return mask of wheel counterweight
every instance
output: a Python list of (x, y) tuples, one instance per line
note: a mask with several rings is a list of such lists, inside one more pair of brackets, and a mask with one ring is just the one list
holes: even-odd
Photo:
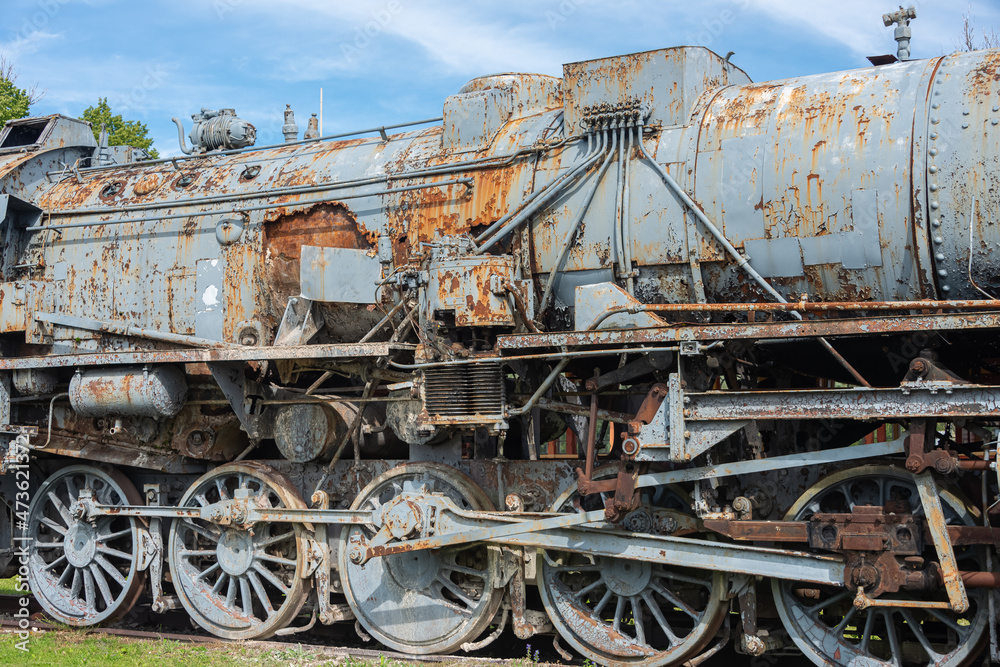
[[(380, 527), (368, 525), (345, 528), (340, 536), (339, 565), (345, 595), (358, 620), (367, 631), (385, 645), (400, 651), (417, 655), (449, 652), (479, 637), (494, 617), (501, 601), (501, 591), (492, 587), (500, 568), (499, 550), (480, 544), (396, 554), (372, 559), (362, 566), (354, 564), (348, 556), (354, 543), (371, 538)], [(411, 463), (397, 467), (377, 478), (358, 495), (351, 509), (377, 509), (403, 492), (443, 493), (464, 509), (489, 512), (494, 509), (489, 499), (470, 478), (449, 466), (427, 463)]]

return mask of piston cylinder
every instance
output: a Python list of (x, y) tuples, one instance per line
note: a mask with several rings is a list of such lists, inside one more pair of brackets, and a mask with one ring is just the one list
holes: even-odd
[(104, 369), (83, 372), (79, 370), (72, 378), (69, 390), (70, 403), (76, 413), (85, 417), (120, 416), (139, 416), (157, 419), (172, 417), (179, 413), (186, 401), (187, 386), (183, 372), (175, 366), (157, 366), (145, 369), (132, 367)]

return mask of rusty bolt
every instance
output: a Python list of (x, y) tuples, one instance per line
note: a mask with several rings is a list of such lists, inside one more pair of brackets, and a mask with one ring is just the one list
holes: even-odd
[(683, 415), (686, 417), (690, 417), (691, 413), (690, 409), (684, 409), (683, 411)]
[(350, 550), (349, 557), (352, 562), (356, 564), (361, 564), (364, 559), (364, 554), (360, 548), (355, 547)]
[(923, 360), (918, 358), (913, 360), (911, 364), (911, 369), (917, 372), (924, 372), (926, 368), (926, 364)]
[(690, 439), (691, 437), (691, 432), (688, 430), (687, 429), (684, 433), (684, 438), (686, 439)]
[(512, 493), (506, 496), (505, 500), (505, 504), (508, 510), (514, 512), (520, 512), (524, 510), (524, 502), (518, 494)]
[(920, 458), (915, 456), (907, 457), (905, 464), (906, 469), (911, 472), (917, 472), (921, 470), (922, 462)]
[(219, 521), (222, 519), (224, 514), (221, 508), (217, 507), (212, 510), (210, 517), (212, 521)]

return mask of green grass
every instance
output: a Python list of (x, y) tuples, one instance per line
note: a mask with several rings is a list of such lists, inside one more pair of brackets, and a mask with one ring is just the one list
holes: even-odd
[[(237, 642), (205, 644), (193, 644), (170, 641), (141, 640), (105, 635), (72, 629), (32, 633), (27, 654), (17, 648), (18, 635), (5, 630), (0, 636), (0, 665), (26, 665), (32, 667), (133, 667), (137, 665), (144, 667), (250, 667), (278, 665), (293, 667), (409, 667), (423, 663), (401, 662), (384, 657), (375, 660), (335, 657), (293, 645), (277, 650), (259, 648)], [(460, 667), (462, 662), (457, 660), (446, 667)]]
[(15, 577), (7, 579), (0, 579), (0, 594), (16, 594), (20, 592), (15, 589), (20, 580), (16, 575)]

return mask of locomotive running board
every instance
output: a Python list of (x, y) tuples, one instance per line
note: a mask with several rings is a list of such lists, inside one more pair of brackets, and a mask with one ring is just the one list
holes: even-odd
[(659, 344), (689, 341), (748, 340), (770, 340), (829, 337), (850, 337), (949, 330), (983, 330), (1000, 328), (1000, 312), (942, 314), (840, 319), (823, 319), (750, 323), (727, 323), (687, 324), (669, 327), (621, 330), (578, 331), (503, 335), (498, 337), (498, 349), (512, 351), (541, 348), (582, 347), (633, 344)]

